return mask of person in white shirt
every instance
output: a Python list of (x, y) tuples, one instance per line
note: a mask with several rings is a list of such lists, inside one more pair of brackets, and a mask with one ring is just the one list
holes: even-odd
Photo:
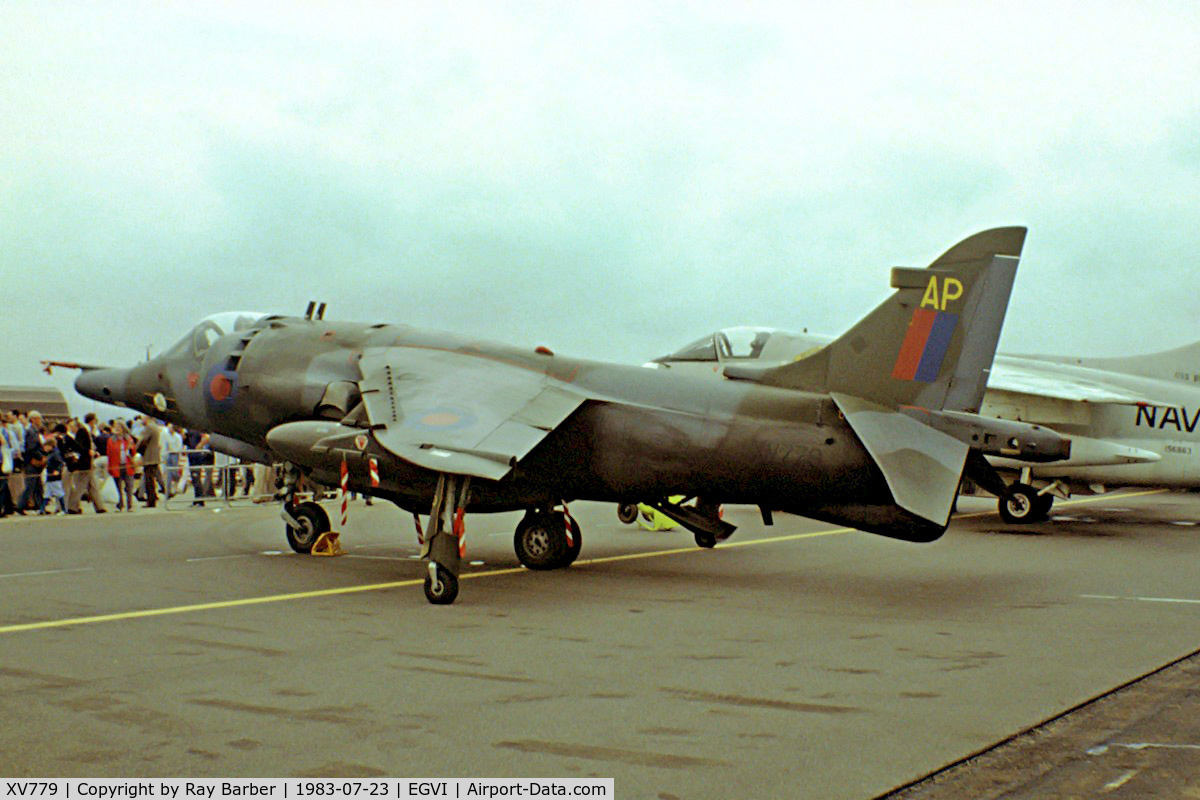
[(181, 457), (184, 447), (183, 437), (178, 427), (171, 423), (163, 429), (163, 449), (167, 454), (167, 467), (166, 472), (167, 490), (169, 494), (179, 493), (183, 489), (182, 477), (183, 471), (180, 466)]
[(15, 508), (15, 498), (11, 496), (9, 481), (9, 477), (14, 471), (14, 438), (7, 427), (7, 415), (0, 413), (0, 517), (8, 516)]
[(14, 510), (18, 498), (22, 495), (24, 487), (23, 462), (23, 446), (25, 427), (23, 420), (24, 415), (14, 411), (4, 416), (9, 436), (10, 446), (12, 450), (13, 468), (7, 479), (9, 492)]

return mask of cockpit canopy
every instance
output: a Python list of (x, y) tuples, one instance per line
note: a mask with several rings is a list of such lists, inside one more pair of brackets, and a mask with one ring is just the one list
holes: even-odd
[(669, 355), (655, 360), (659, 362), (672, 361), (709, 361), (757, 358), (761, 353), (767, 341), (773, 333), (772, 329), (753, 327), (733, 327), (720, 330), (695, 341)]
[(166, 357), (173, 357), (190, 355), (201, 359), (215, 341), (227, 333), (248, 329), (261, 319), (267, 315), (262, 312), (233, 311), (216, 313), (205, 318), (186, 335), (166, 352)]
[(700, 362), (709, 363), (737, 361), (776, 362), (790, 361), (828, 343), (831, 337), (794, 333), (777, 329), (762, 327), (739, 326), (722, 329), (701, 338), (668, 355), (655, 359), (650, 363), (663, 365), (681, 362)]

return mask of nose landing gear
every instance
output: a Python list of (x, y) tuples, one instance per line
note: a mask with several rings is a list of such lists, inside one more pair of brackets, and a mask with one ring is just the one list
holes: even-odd
[(321, 535), (331, 530), (330, 520), (324, 508), (315, 502), (310, 501), (297, 504), (285, 503), (281, 514), (286, 524), (285, 534), (289, 545), (295, 552), (302, 554), (310, 554)]

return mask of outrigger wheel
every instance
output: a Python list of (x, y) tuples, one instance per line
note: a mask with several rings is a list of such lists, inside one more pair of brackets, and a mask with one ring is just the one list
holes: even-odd
[(570, 518), (572, 544), (568, 542), (567, 532), (568, 518), (562, 512), (529, 511), (518, 525), (514, 535), (514, 549), (520, 563), (531, 570), (549, 570), (568, 566), (578, 556), (582, 543), (579, 525)]
[(1048, 514), (1054, 498), (1050, 495), (1039, 495), (1036, 489), (1026, 484), (1020, 483), (1013, 483), (999, 500), (998, 506), (1000, 515), (1008, 524), (1025, 524), (1043, 520)]
[(431, 604), (452, 604), (456, 599), (459, 589), (458, 578), (451, 572), (435, 562), (430, 562), (429, 571), (424, 580), (424, 592), (427, 599)]
[(287, 541), (293, 550), (298, 553), (307, 554), (311, 553), (314, 545), (322, 534), (331, 530), (330, 520), (324, 508), (315, 502), (308, 501), (286, 509), (299, 524), (297, 528), (289, 524), (285, 524)]

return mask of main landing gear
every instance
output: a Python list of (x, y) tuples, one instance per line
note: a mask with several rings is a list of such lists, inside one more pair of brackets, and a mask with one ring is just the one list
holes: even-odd
[[(452, 604), (457, 597), (459, 567), (465, 552), (464, 510), (466, 505), (469, 477), (442, 474), (438, 481), (430, 521), (425, 532), (422, 556), (429, 558), (429, 572), (424, 581), (426, 599), (433, 604)], [(529, 510), (517, 527), (514, 537), (514, 548), (519, 561), (531, 570), (548, 570), (566, 567), (575, 561), (582, 547), (581, 528), (564, 506), (561, 510), (537, 508)]]
[(561, 511), (538, 509), (530, 509), (518, 525), (514, 535), (514, 549), (518, 559), (526, 568), (533, 570), (548, 570), (566, 567), (575, 561), (581, 549), (582, 539), (579, 525), (565, 508)]
[[(441, 473), (438, 477), (428, 523), (423, 529), (417, 517), (417, 533), (422, 545), (421, 557), (428, 560), (428, 572), (424, 579), (424, 593), (430, 604), (445, 605), (453, 603), (458, 596), (460, 564), (465, 554), (465, 513), (471, 480), (468, 476)], [(547, 506), (530, 509), (517, 527), (514, 537), (514, 548), (521, 563), (529, 569), (544, 570), (563, 568), (574, 562), (580, 553), (582, 542), (580, 527), (564, 505), (558, 509)], [(328, 513), (315, 502), (294, 503), (294, 485), (288, 487), (288, 499), (284, 505), (283, 517), (287, 523), (286, 535), (290, 546), (298, 553), (310, 554), (322, 534), (331, 529)]]
[(998, 506), (999, 513), (1005, 522), (1012, 524), (1026, 524), (1047, 519), (1055, 497), (1048, 492), (1041, 493), (1031, 485), (1018, 482), (1010, 485), (999, 499)]

